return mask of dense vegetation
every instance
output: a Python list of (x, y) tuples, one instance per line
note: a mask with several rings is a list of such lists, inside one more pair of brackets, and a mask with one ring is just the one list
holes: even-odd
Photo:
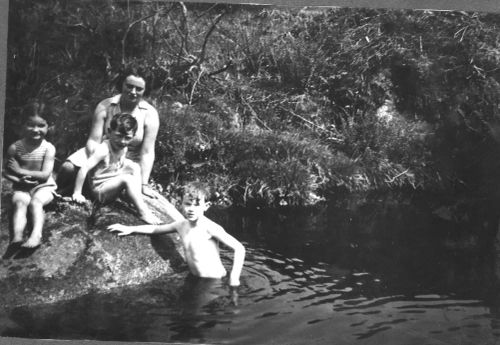
[(83, 145), (87, 135), (92, 111), (98, 101), (116, 92), (113, 88), (118, 73), (126, 66), (137, 65), (145, 71), (149, 87), (148, 97), (160, 112), (161, 120), (153, 178), (159, 187), (171, 192), (186, 180), (195, 178), (209, 181), (222, 201), (242, 205), (305, 205), (335, 195), (356, 191), (419, 190), (453, 194), (459, 192), (487, 197), (494, 196), (497, 186), (500, 89), (500, 15), (474, 13), (356, 9), (326, 9), (153, 2), (47, 0), (43, 1), (14, 0), (10, 2), (5, 140), (6, 146), (16, 138), (17, 116), (29, 98), (42, 98), (51, 104), (54, 117), (54, 134), (49, 139), (56, 144), (59, 160)]

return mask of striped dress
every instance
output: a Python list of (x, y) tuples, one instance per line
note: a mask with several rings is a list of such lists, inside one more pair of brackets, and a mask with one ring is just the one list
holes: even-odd
[[(14, 143), (15, 149), (15, 158), (21, 167), (29, 170), (29, 168), (35, 166), (40, 166), (40, 172), (48, 149), (54, 148), (53, 145), (44, 139), (43, 139), (40, 145), (33, 150), (29, 150), (24, 144), (23, 140), (19, 140)], [(22, 183), (14, 183), (14, 190), (25, 190), (30, 189), (30, 192), (33, 193), (37, 190), (45, 186), (50, 187), (56, 187), (56, 183), (51, 175), (48, 180), (43, 183), (39, 183), (35, 186), (31, 185), (27, 185)]]

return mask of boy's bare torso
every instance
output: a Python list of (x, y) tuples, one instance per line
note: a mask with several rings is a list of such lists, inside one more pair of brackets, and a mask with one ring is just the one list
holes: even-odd
[(207, 218), (205, 217), (199, 219), (197, 223), (193, 225), (187, 220), (180, 221), (177, 230), (181, 238), (185, 253), (187, 262), (190, 269), (191, 273), (197, 276), (207, 278), (221, 278), (226, 275), (226, 271), (220, 259), (218, 243), (212, 234), (218, 231), (224, 231), (221, 227)]

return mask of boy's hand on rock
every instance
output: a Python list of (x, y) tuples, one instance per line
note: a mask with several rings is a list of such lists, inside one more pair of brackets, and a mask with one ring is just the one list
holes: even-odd
[(132, 234), (133, 231), (126, 226), (121, 224), (114, 224), (107, 227), (108, 231), (113, 232), (118, 232), (118, 236), (124, 236)]
[(86, 200), (84, 196), (80, 193), (74, 193), (72, 196), (72, 200), (77, 203), (81, 204), (85, 203)]

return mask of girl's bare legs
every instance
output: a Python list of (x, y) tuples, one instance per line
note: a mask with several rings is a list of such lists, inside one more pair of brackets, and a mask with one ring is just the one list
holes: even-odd
[(33, 223), (33, 228), (30, 236), (26, 242), (21, 246), (28, 248), (35, 248), (41, 244), (42, 235), (42, 231), (45, 218), (44, 206), (51, 202), (53, 198), (52, 190), (48, 188), (42, 188), (37, 191), (34, 194), (29, 205), (29, 209), (32, 217)]
[(104, 183), (99, 187), (98, 196), (99, 201), (105, 203), (117, 198), (122, 190), (125, 189), (126, 193), (136, 208), (141, 219), (147, 223), (152, 224), (159, 224), (160, 220), (149, 210), (142, 197), (142, 187), (139, 181), (135, 175), (125, 174), (112, 179)]
[(30, 193), (19, 191), (15, 191), (12, 198), (12, 203), (14, 207), (13, 218), (13, 234), (12, 243), (18, 243), (22, 242), (23, 238), (23, 233), (27, 223), (27, 209), (31, 199)]

